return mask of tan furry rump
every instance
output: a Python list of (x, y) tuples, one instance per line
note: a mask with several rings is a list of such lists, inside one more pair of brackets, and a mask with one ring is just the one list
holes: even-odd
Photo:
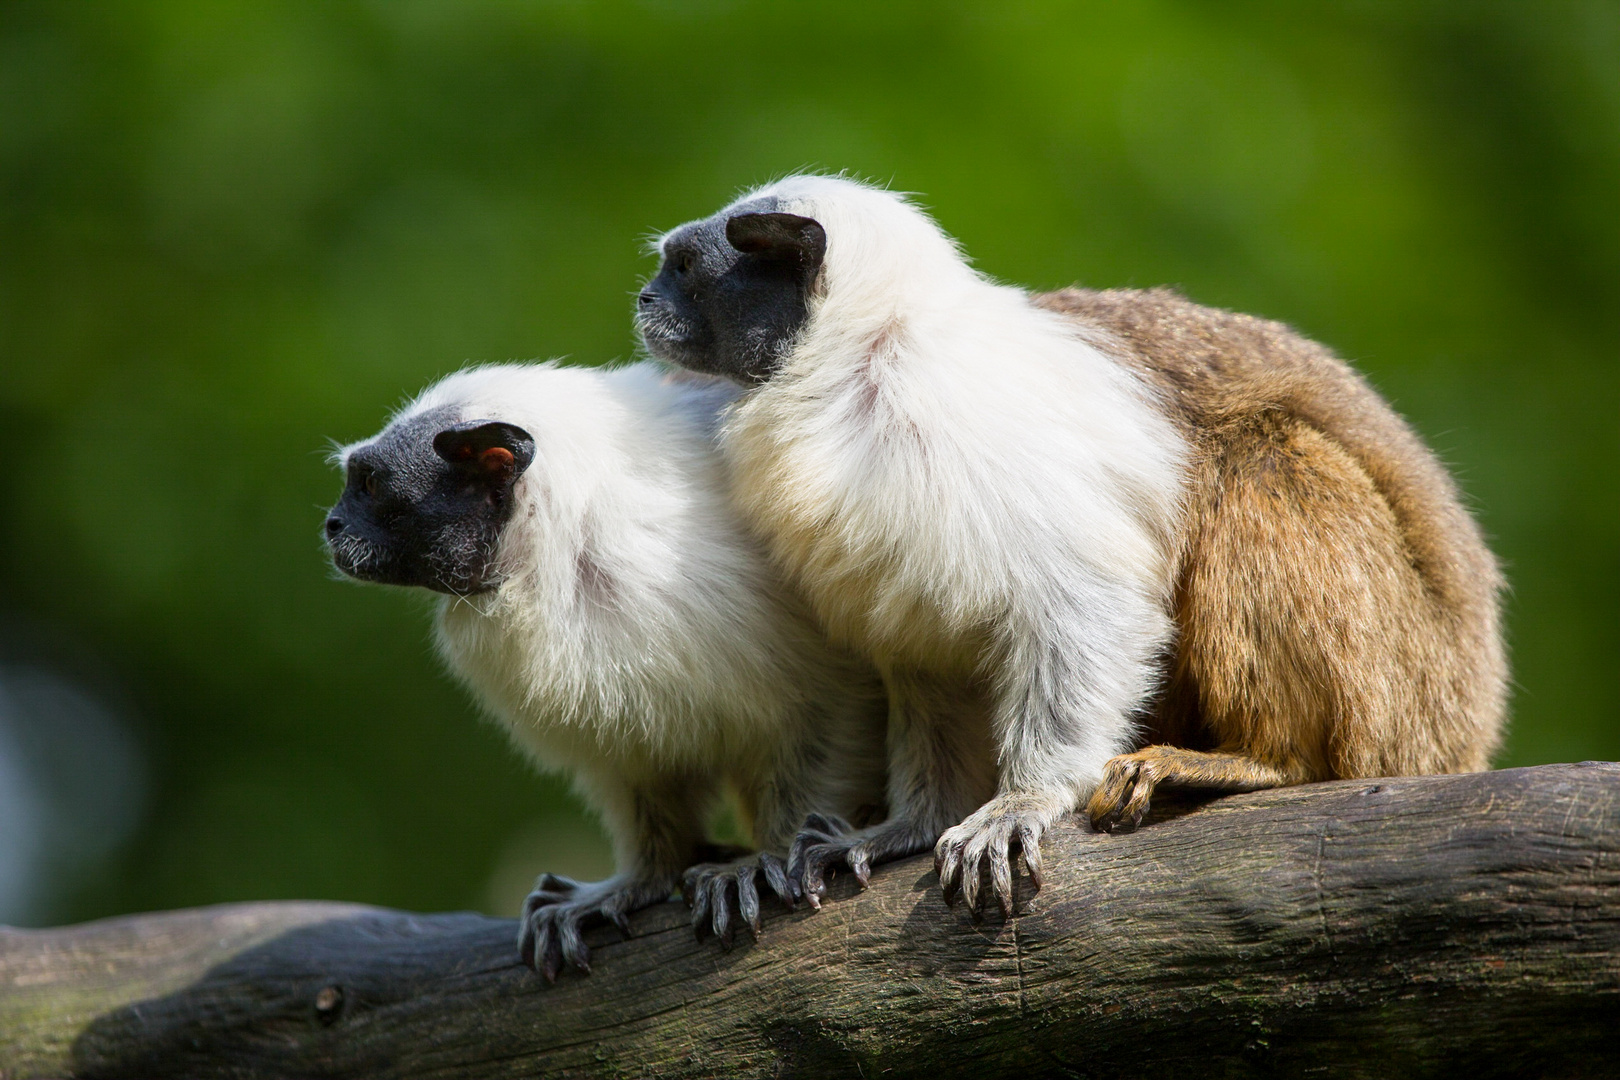
[(1166, 290), (1097, 292), (1072, 289), (1036, 297), (1037, 305), (1069, 315), (1102, 332), (1095, 344), (1154, 384), (1193, 450), (1175, 598), (1176, 644), (1149, 734), (1154, 742), (1240, 754), (1304, 780), (1485, 769), (1500, 740), (1505, 708), (1506, 666), (1499, 625), (1500, 572), (1448, 474), (1405, 423), (1344, 362), (1280, 324), (1197, 306)]

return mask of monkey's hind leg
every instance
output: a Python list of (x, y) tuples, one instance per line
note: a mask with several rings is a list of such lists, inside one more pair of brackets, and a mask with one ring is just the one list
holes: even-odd
[(526, 899), (519, 922), (518, 947), (523, 961), (551, 984), (566, 964), (588, 974), (590, 953), (581, 930), (598, 923), (612, 923), (627, 940), (631, 936), (628, 914), (669, 898), (682, 871), (700, 847), (702, 795), (713, 788), (712, 777), (669, 774), (633, 784), (611, 777), (578, 774), (589, 802), (601, 812), (615, 843), (618, 874), (598, 882), (579, 882), (550, 873), (542, 874)]
[(995, 751), (989, 736), (988, 706), (982, 692), (902, 671), (887, 671), (884, 678), (889, 695), (887, 821), (863, 828), (826, 814), (810, 814), (791, 845), (787, 874), (813, 908), (819, 909), (829, 878), (841, 869), (848, 869), (864, 889), (873, 866), (930, 850), (950, 825), (962, 819), (993, 794)]
[(1087, 805), (1087, 814), (1097, 831), (1116, 832), (1135, 830), (1147, 812), (1154, 789), (1161, 784), (1229, 793), (1245, 792), (1302, 783), (1312, 778), (1303, 767), (1278, 767), (1240, 753), (1227, 751), (1201, 752), (1165, 745), (1152, 745), (1133, 753), (1118, 756), (1105, 763), (1103, 779)]
[(1449, 640), (1461, 624), (1440, 611), (1396, 513), (1362, 464), (1332, 438), (1299, 420), (1268, 411), (1231, 426), (1205, 461), (1188, 514), (1197, 525), (1189, 540), (1178, 600), (1179, 639), (1166, 690), (1166, 704), (1195, 720), (1210, 754), (1159, 744), (1109, 761), (1087, 811), (1097, 828), (1113, 831), (1138, 825), (1158, 783), (1234, 792), (1343, 777), (1437, 772), (1458, 759), (1453, 733), (1467, 729), (1457, 689), (1472, 680)]

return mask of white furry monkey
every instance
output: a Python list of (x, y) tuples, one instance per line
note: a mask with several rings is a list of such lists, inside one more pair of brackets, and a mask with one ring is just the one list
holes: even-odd
[(735, 790), (759, 846), (783, 852), (807, 814), (853, 815), (883, 802), (883, 710), (881, 685), (868, 665), (831, 649), (800, 600), (785, 588), (727, 500), (725, 471), (713, 442), (716, 411), (736, 393), (722, 381), (671, 375), (653, 364), (611, 370), (519, 365), (481, 367), (447, 377), (399, 412), (378, 436), (339, 451), (348, 485), (324, 524), (334, 564), (356, 579), (438, 590), (437, 642), (448, 663), (541, 766), (568, 772), (611, 834), (618, 873), (603, 882), (579, 883), (546, 873), (526, 901), (518, 942), (525, 960), (552, 981), (565, 960), (588, 971), (581, 925), (606, 919), (628, 935), (627, 912), (667, 899), (678, 881), (689, 894), (699, 935), (710, 927), (727, 944), (737, 920), (759, 932), (758, 875), (791, 907), (796, 894), (781, 861), (768, 853), (722, 865), (706, 862), (705, 821), (725, 783)]
[(830, 866), (846, 864), (864, 881), (872, 863), (932, 848), (947, 898), (959, 888), (976, 913), (984, 874), (1004, 912), (1012, 908), (1011, 854), (1019, 850), (1038, 889), (1041, 834), (1060, 815), (1083, 804), (1099, 828), (1134, 827), (1159, 782), (1233, 791), (1330, 778), (1483, 769), (1500, 736), (1506, 675), (1497, 617), (1498, 570), (1448, 476), (1408, 427), (1341, 360), (1278, 324), (1198, 307), (1166, 291), (1029, 293), (985, 280), (934, 222), (900, 196), (841, 178), (797, 176), (769, 185), (661, 238), (662, 268), (639, 296), (638, 326), (653, 355), (746, 386), (721, 426), (739, 505), (835, 639), (872, 658), (890, 692), (888, 821), (862, 830), (816, 819), (795, 843), (789, 869), (814, 899)]

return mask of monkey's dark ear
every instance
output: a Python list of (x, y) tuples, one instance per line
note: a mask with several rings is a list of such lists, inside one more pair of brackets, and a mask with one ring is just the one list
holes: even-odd
[(729, 218), (726, 224), (726, 239), (736, 251), (794, 263), (811, 272), (819, 268), (825, 256), (827, 236), (820, 223), (810, 218), (782, 212), (740, 213)]
[(499, 482), (512, 482), (534, 461), (535, 442), (528, 432), (514, 425), (498, 421), (477, 420), (463, 423), (438, 431), (433, 440), (433, 448), (440, 457), (458, 469), (473, 475)]

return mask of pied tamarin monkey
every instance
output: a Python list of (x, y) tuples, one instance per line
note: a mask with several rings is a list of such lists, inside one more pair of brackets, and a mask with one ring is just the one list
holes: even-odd
[[(883, 694), (870, 664), (830, 647), (801, 599), (788, 590), (729, 502), (723, 464), (713, 440), (717, 412), (737, 391), (721, 380), (701, 380), (644, 363), (614, 370), (507, 364), (467, 370), (438, 382), (396, 414), (381, 434), (338, 451), (347, 487), (324, 523), (333, 562), (344, 574), (369, 581), (438, 591), (437, 641), (446, 661), (537, 763), (568, 774), (613, 841), (617, 874), (601, 882), (579, 882), (544, 873), (524, 903), (519, 951), (549, 982), (565, 962), (589, 970), (582, 926), (608, 920), (629, 935), (628, 913), (667, 899), (678, 882), (688, 894), (699, 934), (710, 928), (726, 943), (739, 922), (758, 933), (761, 884), (791, 906), (796, 894), (780, 858), (807, 815), (868, 815), (883, 799)], [(762, 855), (718, 862), (704, 835), (705, 819), (726, 784), (733, 790)]]
[(1237, 792), (1325, 779), (1485, 769), (1502, 728), (1506, 671), (1498, 617), (1499, 570), (1443, 467), (1385, 402), (1331, 352), (1276, 323), (1197, 306), (1166, 290), (1030, 293), (986, 280), (930, 218), (899, 195), (841, 178), (798, 175), (748, 193), (720, 212), (661, 237), (662, 267), (639, 295), (638, 326), (652, 355), (745, 386), (720, 428), (739, 506), (832, 635), (875, 661), (890, 694), (888, 820), (860, 830), (817, 818), (797, 838), (790, 869), (814, 897), (831, 867), (847, 866), (864, 881), (871, 864), (932, 848), (947, 898), (959, 890), (976, 913), (984, 873), (1004, 911), (1011, 908), (1013, 851), (1040, 888), (1040, 837), (1059, 815), (1081, 806), (1102, 830), (1135, 827), (1159, 784)]

